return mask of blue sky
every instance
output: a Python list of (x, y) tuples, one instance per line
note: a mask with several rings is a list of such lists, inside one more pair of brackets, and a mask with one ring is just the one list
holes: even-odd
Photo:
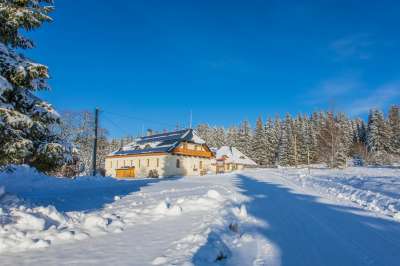
[(203, 123), (229, 126), (247, 118), (253, 122), (260, 114), (264, 117), (287, 113), (310, 112), (333, 106), (338, 111), (344, 111), (353, 116), (364, 116), (370, 107), (385, 107), (400, 102), (400, 15), (400, 2), (396, 1), (221, 1), (210, 0), (194, 1), (165, 1), (91, 0), (79, 1), (57, 0), (53, 22), (30, 34), (36, 42), (37, 48), (27, 53), (31, 58), (50, 67), (52, 92), (39, 93), (59, 110), (91, 110), (97, 106), (103, 110), (101, 122), (113, 136), (138, 133), (142, 128), (171, 129), (177, 122), (182, 126), (188, 123), (191, 109), (194, 124)]

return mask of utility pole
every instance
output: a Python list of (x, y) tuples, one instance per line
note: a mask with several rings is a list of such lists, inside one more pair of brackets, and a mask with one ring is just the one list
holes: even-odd
[(95, 110), (95, 117), (94, 134), (93, 152), (92, 161), (93, 164), (92, 167), (93, 170), (92, 175), (95, 176), (97, 171), (96, 170), (96, 163), (97, 151), (97, 147), (98, 129), (98, 122), (99, 110), (97, 107)]

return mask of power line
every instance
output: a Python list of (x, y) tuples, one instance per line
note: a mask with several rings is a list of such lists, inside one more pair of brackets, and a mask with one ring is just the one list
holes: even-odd
[(124, 129), (121, 127), (116, 123), (107, 117), (103, 115), (103, 118), (112, 124), (112, 125), (123, 133), (127, 135), (128, 136), (133, 134), (129, 133), (129, 131)]

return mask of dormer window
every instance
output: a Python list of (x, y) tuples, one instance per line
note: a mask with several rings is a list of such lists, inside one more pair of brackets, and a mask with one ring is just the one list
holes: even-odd
[(146, 149), (150, 149), (151, 147), (151, 145), (147, 144), (146, 144), (144, 148)]

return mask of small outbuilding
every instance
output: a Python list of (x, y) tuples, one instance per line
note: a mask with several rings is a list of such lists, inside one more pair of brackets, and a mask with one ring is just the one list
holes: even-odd
[(247, 167), (253, 167), (258, 165), (254, 161), (234, 147), (224, 146), (218, 149), (213, 149), (214, 153), (215, 153), (215, 157), (212, 161), (213, 170), (217, 173), (222, 173), (231, 172), (237, 170), (241, 170)]

